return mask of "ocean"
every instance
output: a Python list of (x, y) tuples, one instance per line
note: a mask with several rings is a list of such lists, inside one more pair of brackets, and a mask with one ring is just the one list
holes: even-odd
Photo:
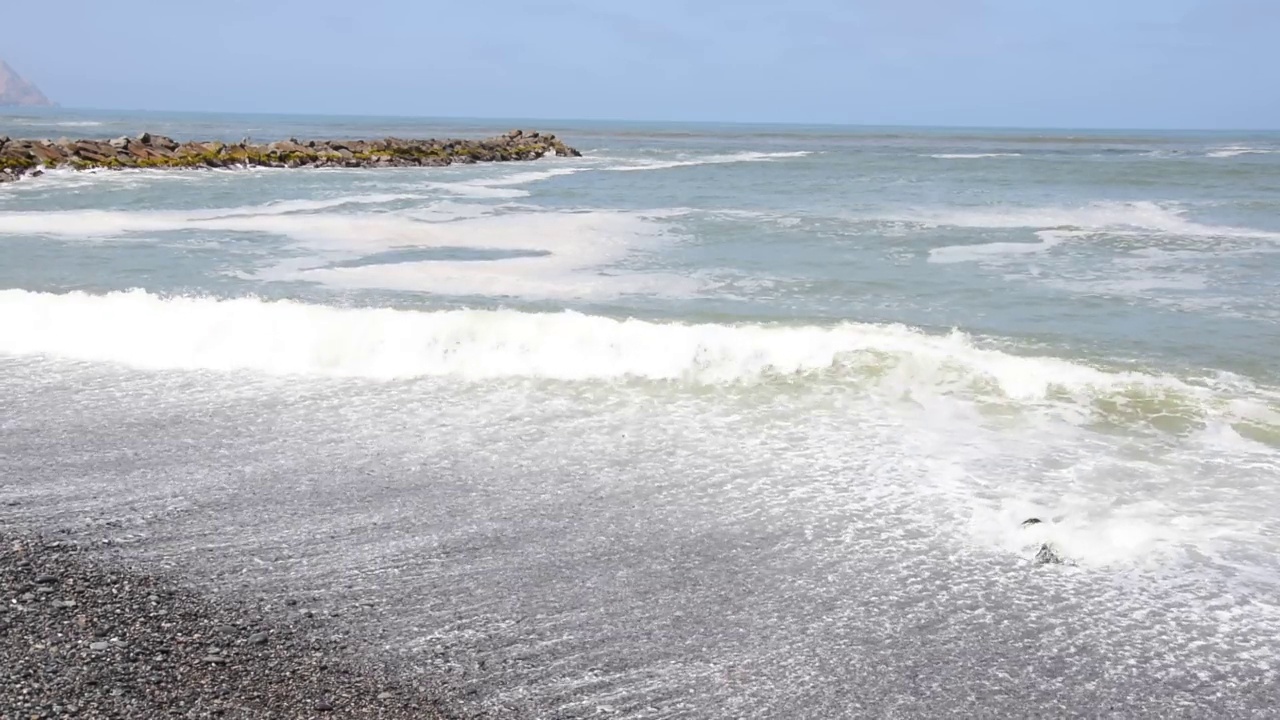
[[(111, 551), (230, 596), (302, 596), (360, 630), (370, 653), (421, 677), (449, 677), (469, 707), (524, 718), (803, 718), (954, 716), (1266, 716), (1280, 699), (1280, 133), (874, 128), (53, 112), (0, 115), (0, 136), (105, 138), (148, 131), (185, 139), (491, 136), (517, 127), (556, 133), (585, 157), (441, 168), (50, 173), (0, 187), (0, 520), (109, 541)], [(1047, 542), (1066, 562), (1039, 566), (1033, 558)]]

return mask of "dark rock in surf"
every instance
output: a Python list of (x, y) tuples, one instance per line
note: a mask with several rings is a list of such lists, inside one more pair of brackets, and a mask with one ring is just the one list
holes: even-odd
[(1051, 545), (1047, 543), (1043, 543), (1040, 547), (1034, 559), (1035, 565), (1062, 564), (1064, 562), (1062, 558)]
[[(1059, 564), (1065, 563), (1062, 557), (1050, 543), (1046, 542), (1041, 544), (1034, 558), (1034, 564), (1038, 565)], [(1032, 517), (1023, 521), (1019, 527), (1026, 528), (1044, 523), (1040, 518)]]

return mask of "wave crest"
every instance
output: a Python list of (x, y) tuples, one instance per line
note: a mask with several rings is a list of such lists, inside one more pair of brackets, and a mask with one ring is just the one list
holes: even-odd
[(1031, 400), (1091, 389), (1197, 390), (1170, 376), (1111, 372), (1056, 358), (1020, 356), (981, 347), (962, 332), (936, 336), (906, 326), (851, 323), (832, 325), (695, 324), (608, 318), (575, 312), (537, 313), (509, 310), (414, 311), (385, 308), (348, 308), (252, 298), (164, 297), (139, 289), (101, 294), (0, 290), (0, 354), (45, 355), (155, 369), (253, 370), (266, 373), (381, 378), (448, 376), (470, 379), (517, 377), (565, 380), (646, 379), (709, 383), (748, 382), (773, 377), (832, 372), (844, 379), (870, 381), (906, 394), (923, 389), (984, 389), (1009, 398)]

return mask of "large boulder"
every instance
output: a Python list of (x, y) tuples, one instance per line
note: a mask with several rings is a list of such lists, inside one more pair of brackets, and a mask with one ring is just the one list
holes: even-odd
[(305, 153), (310, 154), (310, 148), (291, 140), (288, 141), (274, 142), (267, 146), (268, 152), (287, 153)]
[(171, 138), (164, 136), (151, 136), (150, 143), (151, 147), (166, 151), (173, 151), (179, 147), (179, 143)]

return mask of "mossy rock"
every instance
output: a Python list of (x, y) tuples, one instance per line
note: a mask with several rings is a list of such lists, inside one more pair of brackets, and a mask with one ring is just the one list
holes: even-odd
[(5, 157), (0, 159), (0, 169), (23, 170), (29, 169), (36, 164), (34, 160), (26, 157)]

